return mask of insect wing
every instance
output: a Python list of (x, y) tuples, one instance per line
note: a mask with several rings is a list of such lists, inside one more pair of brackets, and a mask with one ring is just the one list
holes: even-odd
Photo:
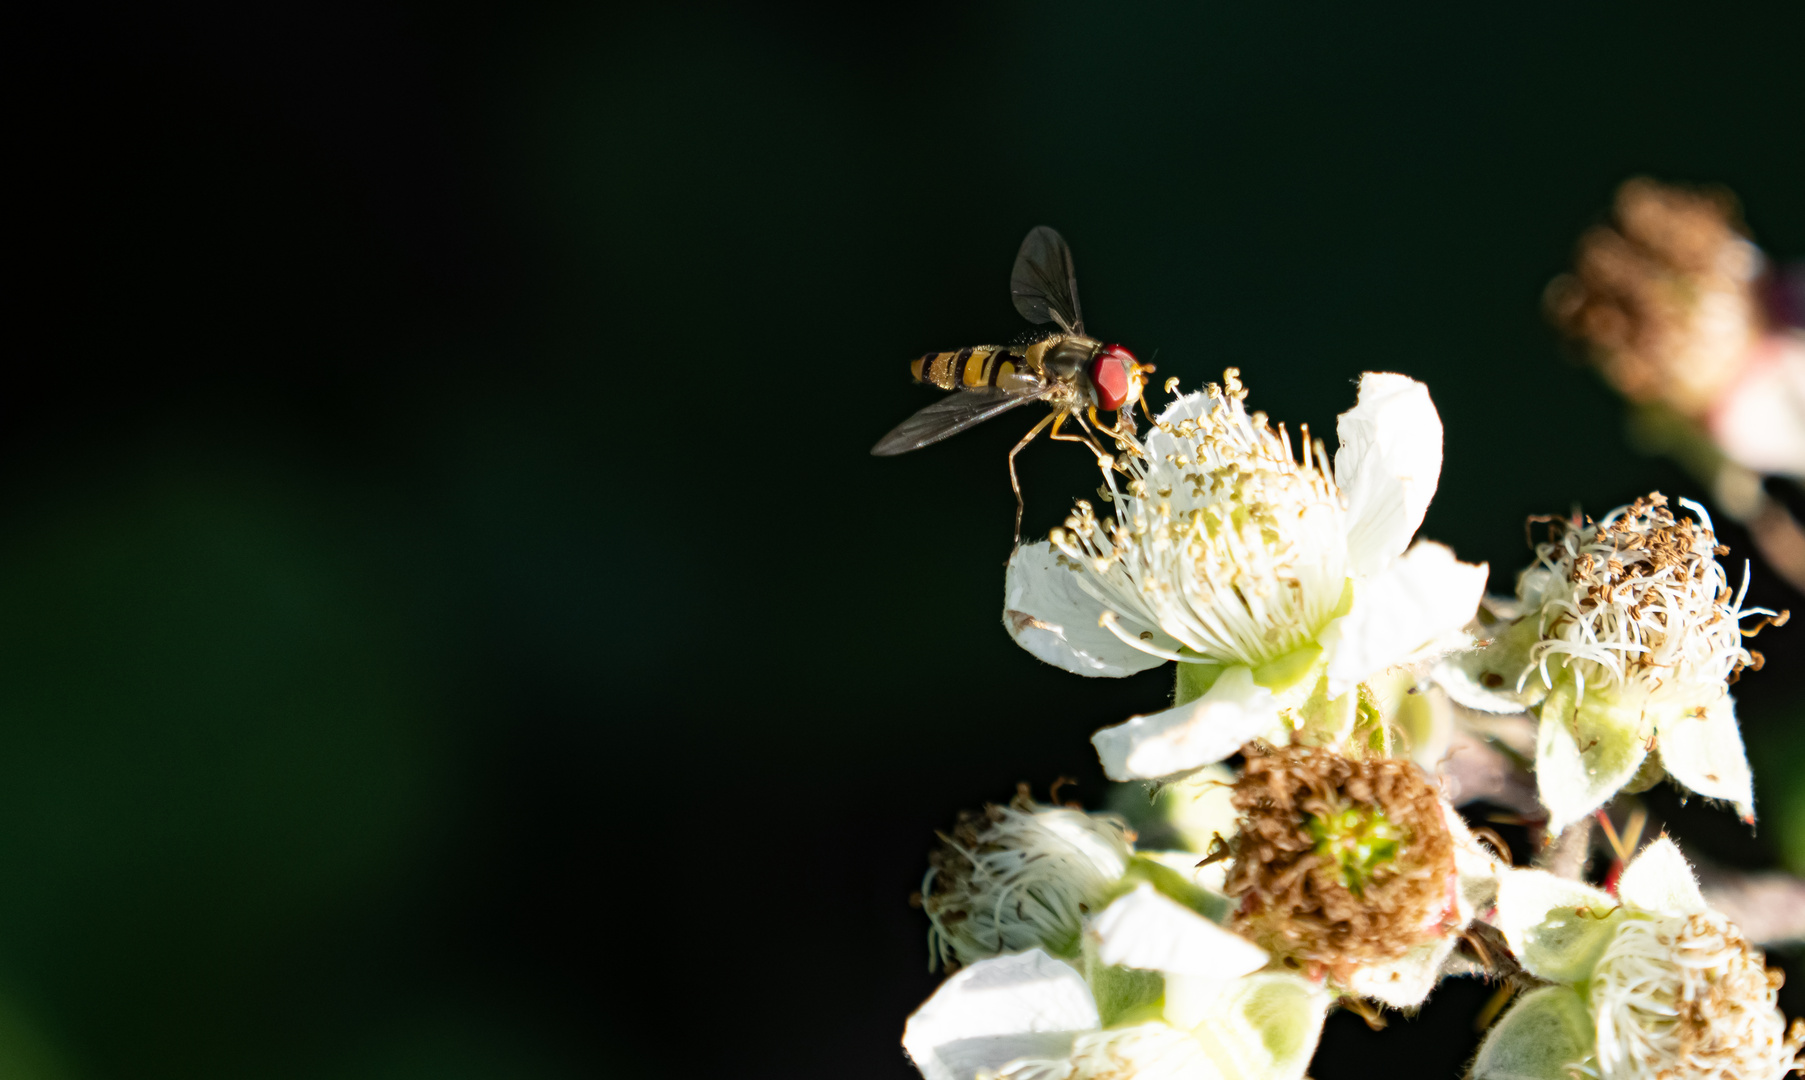
[(983, 387), (959, 391), (920, 410), (905, 420), (878, 442), (871, 452), (878, 456), (893, 456), (937, 442), (1028, 402), (1039, 400), (1055, 389), (1050, 386), (1022, 391)]
[(1022, 243), (1012, 274), (1011, 291), (1015, 307), (1022, 316), (1036, 324), (1055, 322), (1068, 332), (1083, 333), (1083, 327), (1072, 256), (1066, 243), (1057, 231), (1048, 226), (1038, 226), (1029, 233)]

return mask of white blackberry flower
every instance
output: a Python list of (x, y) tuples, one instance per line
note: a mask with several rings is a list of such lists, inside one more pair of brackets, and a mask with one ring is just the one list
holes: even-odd
[(1588, 1076), (1604, 1080), (1778, 1080), (1799, 1067), (1798, 1053), (1805, 1044), (1805, 1023), (1795, 1022), (1790, 1032), (1776, 1002), (1781, 978), (1726, 917), (1708, 908), (1685, 859), (1670, 839), (1652, 843), (1623, 871), (1615, 898), (1588, 886), (1534, 870), (1508, 871), (1500, 885), (1496, 921), (1527, 972), (1554, 984), (1525, 995), (1488, 1035), (1473, 1068), (1474, 1080), (1528, 1080)]
[[(1679, 500), (1694, 517), (1678, 519), (1658, 492), (1589, 523), (1556, 522), (1553, 539), (1538, 546), (1536, 562), (1519, 579), (1521, 617), (1484, 649), (1444, 662), (1436, 674), (1457, 701), (1493, 711), (1538, 709), (1541, 720), (1537, 756), (1538, 788), (1557, 830), (1604, 804), (1631, 780), (1659, 765), (1675, 780), (1700, 795), (1729, 801), (1752, 821), (1752, 782), (1727, 686), (1744, 668), (1760, 668), (1761, 657), (1742, 643), (1763, 625), (1784, 623), (1786, 614), (1742, 606), (1748, 578), (1732, 592), (1709, 515), (1694, 502)], [(1750, 617), (1766, 617), (1753, 628), (1743, 626)]]
[[(1087, 927), (1084, 957), (1074, 966), (1037, 950), (979, 961), (948, 979), (908, 1021), (902, 1044), (926, 1080), (1296, 1080), (1302, 1080), (1332, 996), (1319, 985), (1289, 972), (1263, 972), (1267, 954), (1145, 883), (1114, 902)], [(1138, 985), (1143, 991), (1133, 1003), (1125, 999), (1122, 987)]]
[(1357, 405), (1341, 417), (1335, 467), (1304, 431), (1300, 462), (1285, 429), (1244, 408), (1246, 393), (1232, 368), (1221, 385), (1177, 398), (1120, 461), (1130, 478), (1107, 520), (1083, 502), (1049, 540), (1019, 547), (1008, 568), (1005, 623), (1017, 642), (1041, 659), (1083, 675), (1123, 676), (1170, 661), (1180, 663), (1178, 707), (1104, 730), (1094, 739), (1108, 775), (1117, 780), (1170, 777), (1222, 759), (1256, 736), (1283, 742), (1291, 728), (1311, 724), (1327, 739), (1343, 738), (1355, 723), (1356, 685), (1381, 671), (1465, 641), (1459, 630), (1473, 615), (1485, 582), (1486, 567), (1461, 564), (1446, 547), (1425, 542), (1405, 551), (1436, 489), (1441, 462), (1441, 424), (1425, 387), (1399, 374), (1364, 374)]

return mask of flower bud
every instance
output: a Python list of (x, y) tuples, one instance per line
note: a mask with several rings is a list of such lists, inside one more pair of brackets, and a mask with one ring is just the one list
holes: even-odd
[(1616, 195), (1613, 226), (1592, 228), (1581, 238), (1574, 273), (1555, 279), (1547, 293), (1550, 316), (1570, 335), (1586, 342), (1607, 379), (1632, 402), (1660, 401), (1684, 416), (1702, 416), (1737, 377), (1763, 324), (1756, 284), (1765, 260), (1743, 234), (1734, 196), (1720, 189), (1692, 190), (1638, 178), (1624, 183)]

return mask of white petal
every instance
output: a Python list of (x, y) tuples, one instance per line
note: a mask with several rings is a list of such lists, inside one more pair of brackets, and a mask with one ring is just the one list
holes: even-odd
[(1539, 799), (1550, 813), (1549, 830), (1555, 833), (1602, 806), (1635, 776), (1648, 752), (1638, 707), (1615, 707), (1600, 694), (1591, 692), (1576, 708), (1572, 681), (1562, 681), (1542, 704), (1535, 769)]
[(1624, 903), (1646, 911), (1682, 916), (1705, 913), (1707, 906), (1690, 866), (1678, 847), (1670, 838), (1664, 836), (1646, 846), (1627, 866), (1619, 879), (1617, 894)]
[(1328, 668), (1330, 694), (1338, 697), (1366, 678), (1450, 639), (1474, 618), (1487, 581), (1487, 564), (1466, 564), (1458, 561), (1448, 547), (1424, 540), (1372, 577), (1357, 582), (1353, 606), (1348, 614), (1338, 621)]
[(1571, 1067), (1591, 1056), (1595, 1038), (1591, 1017), (1584, 1001), (1572, 988), (1552, 985), (1530, 991), (1517, 1000), (1487, 1035), (1469, 1073), (1474, 1080), (1570, 1080), (1579, 1073)]
[(1494, 925), (1501, 931), (1521, 964), (1532, 974), (1551, 981), (1575, 982), (1589, 977), (1592, 967), (1614, 934), (1622, 915), (1615, 899), (1600, 890), (1538, 869), (1506, 870), (1500, 877)]
[(1192, 1034), (1211, 1050), (1211, 1057), (1221, 1063), (1221, 1075), (1230, 1080), (1301, 1080), (1318, 1042), (1331, 995), (1320, 986), (1292, 974), (1264, 973), (1251, 975), (1233, 983)]
[(1078, 1034), (1099, 1027), (1099, 1018), (1087, 984), (1076, 969), (1037, 950), (983, 960), (951, 976), (909, 1019), (901, 1042), (926, 1080), (972, 1080), (980, 1069), (996, 1069), (1018, 1057), (1063, 1058)]
[(1399, 959), (1387, 963), (1367, 965), (1356, 970), (1348, 980), (1348, 988), (1357, 994), (1400, 1009), (1413, 1008), (1422, 1004), (1437, 984), (1442, 963), (1453, 950), (1457, 942), (1456, 936), (1451, 933), (1416, 947)]
[(1349, 505), (1348, 556), (1356, 575), (1373, 574), (1404, 550), (1419, 526), (1436, 490), (1442, 463), (1443, 428), (1425, 385), (1400, 374), (1367, 373), (1362, 376), (1356, 406), (1340, 416), (1337, 429), (1339, 447), (1334, 464), (1336, 480)]
[(1431, 680), (1443, 688), (1455, 703), (1476, 711), (1502, 715), (1522, 713), (1529, 707), (1531, 694), (1518, 694), (1511, 683), (1502, 682), (1495, 688), (1483, 685), (1484, 672), (1477, 670), (1484, 666), (1484, 650), (1472, 650), (1451, 655), (1436, 664), (1430, 675)]
[[(1105, 607), (1081, 589), (1077, 581), (1081, 572), (1059, 564), (1059, 554), (1047, 540), (1019, 546), (1007, 564), (1004, 625), (1016, 642), (1041, 660), (1081, 675), (1121, 677), (1152, 668), (1168, 661), (1131, 647), (1098, 623)], [(1179, 643), (1155, 627), (1143, 624), (1123, 615), (1117, 624), (1130, 636), (1152, 631), (1149, 644), (1168, 651), (1177, 651)]]
[(1222, 892), (1229, 863), (1223, 860), (1195, 869), (1199, 853), (1208, 852), (1216, 836), (1231, 837), (1236, 833), (1239, 814), (1232, 802), (1235, 773), (1224, 765), (1205, 768), (1179, 781), (1163, 785), (1158, 792), (1158, 803), (1168, 823), (1189, 850), (1185, 852), (1194, 868), (1185, 873), (1187, 880), (1218, 893)]
[(1454, 842), (1456, 875), (1456, 905), (1461, 927), (1467, 925), (1477, 913), (1492, 906), (1496, 898), (1500, 873), (1506, 868), (1495, 854), (1477, 840), (1458, 813), (1444, 800), (1440, 806)]
[(1258, 970), (1269, 960), (1265, 951), (1144, 884), (1110, 904), (1088, 929), (1097, 943), (1097, 954), (1102, 963), (1227, 981)]
[(1707, 417), (1713, 444), (1732, 460), (1752, 472), (1793, 476), (1805, 475), (1805, 333), (1795, 332), (1768, 335), (1750, 348), (1749, 357), (1737, 382), (1719, 397)]
[(1734, 712), (1734, 701), (1725, 693), (1708, 707), (1703, 717), (1690, 715), (1661, 723), (1658, 733), (1658, 745), (1663, 766), (1673, 779), (1700, 795), (1732, 802), (1744, 818), (1752, 820), (1752, 778)]
[(1092, 739), (1107, 776), (1113, 780), (1162, 779), (1223, 760), (1237, 751), (1243, 744), (1270, 731), (1279, 720), (1272, 692), (1254, 683), (1251, 669), (1239, 666), (1227, 669), (1203, 698), (1153, 714), (1134, 718), (1096, 733)]

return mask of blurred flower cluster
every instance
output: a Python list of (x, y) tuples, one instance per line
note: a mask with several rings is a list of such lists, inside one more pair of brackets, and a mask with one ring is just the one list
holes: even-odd
[(1550, 282), (1545, 299), (1549, 315), (1632, 406), (1632, 434), (1641, 445), (1674, 456), (1707, 485), (1724, 511), (1747, 524), (1767, 560), (1796, 586), (1805, 587), (1805, 529), (1769, 487), (1805, 479), (1805, 314), (1805, 267), (1776, 268), (1749, 239), (1734, 196), (1720, 187), (1688, 188), (1637, 178), (1618, 190), (1611, 220), (1585, 231), (1578, 244), (1574, 269)]
[[(1024, 650), (1080, 677), (1116, 677), (1174, 664), (1173, 705), (1098, 731), (1093, 746), (1117, 793), (1112, 812), (1017, 797), (963, 816), (933, 850), (917, 901), (929, 919), (929, 962), (949, 976), (908, 1021), (902, 1044), (926, 1080), (1301, 1080), (1330, 1011), (1346, 1008), (1381, 1026), (1385, 1010), (1419, 1007), (1444, 977), (1477, 975), (1497, 982), (1491, 1027), (1472, 1066), (1475, 1080), (1690, 1077), (1776, 1080), (1797, 1068), (1805, 1024), (1788, 1027), (1775, 1001), (1779, 981), (1746, 931), (1715, 906), (1671, 838), (1639, 846), (1641, 818), (1619, 832), (1609, 808), (1666, 778), (1753, 823), (1753, 790), (1729, 686), (1762, 662), (1743, 640), (1786, 615), (1746, 606), (1704, 509), (1654, 493), (1598, 518), (1555, 518), (1511, 599), (1485, 596), (1487, 570), (1416, 534), (1440, 480), (1443, 428), (1426, 386), (1398, 374), (1368, 373), (1339, 425), (1337, 454), (1246, 407), (1248, 392), (1232, 368), (1221, 383), (1172, 398), (1146, 435), (1121, 431), (1104, 513), (1082, 501), (1048, 539), (1018, 547), (1007, 566), (1003, 625)], [(1562, 316), (1618, 348), (1605, 368), (1629, 393), (1672, 395), (1675, 414), (1708, 418), (1724, 387), (1753, 376), (1735, 327), (1758, 256), (1729, 228), (1722, 203), (1637, 187), (1626, 196), (1625, 234), (1594, 238), (1583, 274), (1555, 291)], [(1517, 867), (1497, 835), (1464, 819), (1458, 806), (1480, 798), (1517, 809), (1542, 854), (1536, 867)], [(1599, 883), (1586, 878), (1596, 822), (1616, 853)], [(1697, 375), (1681, 387), (1670, 376), (1676, 365)]]

